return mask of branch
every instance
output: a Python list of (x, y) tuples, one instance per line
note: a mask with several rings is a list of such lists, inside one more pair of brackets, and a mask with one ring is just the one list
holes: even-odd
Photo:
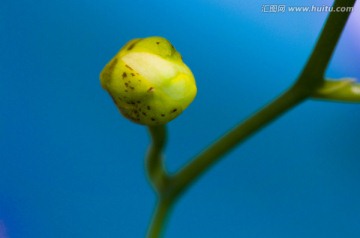
[[(301, 74), (298, 80), (297, 79), (297, 84), (301, 85), (305, 90), (309, 91), (313, 91), (318, 87), (322, 85), (325, 72), (335, 48), (351, 12), (350, 11), (344, 12), (337, 12), (333, 11), (335, 12), (331, 12), (327, 20), (320, 36), (311, 56), (308, 61)], [(343, 7), (350, 8), (354, 6), (356, 0), (336, 0), (333, 6), (333, 10), (339, 9)]]
[(165, 199), (165, 200), (160, 199), (160, 200), (156, 207), (147, 236), (149, 238), (158, 238), (162, 236), (164, 226), (165, 226), (166, 219), (170, 211), (169, 211), (174, 201)]
[[(344, 27), (349, 16), (350, 12), (331, 12), (321, 34), (312, 54), (300, 76), (293, 86), (280, 97), (263, 109), (236, 127), (200, 154), (186, 166), (175, 175), (174, 182), (175, 186), (174, 190), (175, 196), (179, 196), (183, 191), (216, 162), (220, 160), (222, 156), (229, 152), (235, 147), (244, 141), (256, 132), (280, 116), (289, 109), (292, 108), (308, 97), (324, 83), (323, 76)], [(334, 9), (341, 7), (352, 7), (356, 0), (338, 0), (333, 5)]]

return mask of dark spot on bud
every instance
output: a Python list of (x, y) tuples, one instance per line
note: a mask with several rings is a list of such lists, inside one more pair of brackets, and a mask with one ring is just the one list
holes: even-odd
[(130, 74), (133, 76), (135, 76), (135, 74), (133, 73)]
[(123, 78), (126, 78), (127, 76), (126, 72), (125, 71), (122, 75)]
[(174, 109), (170, 112), (173, 113), (177, 111), (177, 109)]
[(162, 117), (165, 117), (165, 114), (161, 114)]
[(128, 83), (125, 83), (125, 86), (128, 87)]
[(118, 60), (117, 58), (114, 58), (109, 67), (109, 71), (112, 71), (116, 64), (117, 64)]
[(157, 45), (161, 44), (159, 43), (161, 42), (156, 42)]
[(147, 92), (151, 92), (155, 89), (153, 87), (150, 87)]
[(151, 121), (155, 121), (155, 118), (151, 118)]
[(127, 49), (128, 51), (132, 49), (133, 49), (137, 42), (134, 42), (134, 43), (130, 45)]
[(141, 113), (145, 116), (146, 116), (148, 115), (144, 112)]
[(133, 71), (133, 70), (130, 66), (126, 64), (125, 66), (131, 70)]
[(146, 109), (151, 110), (151, 107), (149, 106), (146, 107), (148, 108)]

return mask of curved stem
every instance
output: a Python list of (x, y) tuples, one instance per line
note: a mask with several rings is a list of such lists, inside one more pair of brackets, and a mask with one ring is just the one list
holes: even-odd
[(152, 142), (149, 149), (146, 159), (146, 166), (149, 178), (156, 191), (159, 193), (166, 187), (166, 184), (169, 179), (169, 177), (166, 171), (163, 161), (163, 157), (162, 152), (165, 147), (167, 138), (166, 135), (166, 125), (161, 125), (159, 126), (149, 126), (148, 128), (151, 136)]
[(166, 127), (164, 124), (159, 126), (150, 126), (148, 127), (152, 141), (146, 158), (146, 166), (150, 182), (151, 182), (160, 199), (156, 207), (148, 232), (148, 238), (156, 238), (160, 237), (162, 231), (165, 225), (165, 221), (170, 209), (172, 202), (171, 198), (166, 196), (168, 188), (171, 187), (170, 182), (171, 178), (166, 171), (164, 163), (162, 154), (166, 144), (167, 138)]

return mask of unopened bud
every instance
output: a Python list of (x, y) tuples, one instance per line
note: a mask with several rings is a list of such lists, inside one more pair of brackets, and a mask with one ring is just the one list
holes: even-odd
[(183, 62), (180, 54), (175, 49), (169, 41), (161, 37), (150, 37), (141, 39), (135, 39), (127, 43), (105, 67), (101, 73), (100, 77), (101, 85), (110, 94), (120, 111), (124, 116), (137, 123), (145, 125), (159, 125), (167, 123), (179, 115), (194, 100), (197, 90), (195, 80), (191, 71)]

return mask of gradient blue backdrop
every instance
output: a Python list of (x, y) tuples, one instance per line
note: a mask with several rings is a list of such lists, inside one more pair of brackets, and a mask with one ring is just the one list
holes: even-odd
[[(183, 115), (169, 124), (170, 141), (166, 151), (169, 170), (175, 171), (218, 136), (251, 114), (292, 84), (310, 54), (327, 13), (288, 13), (268, 14), (260, 12), (262, 5), (281, 3), (276, 1), (196, 0), (108, 0), (100, 1), (79, 0), (67, 1), (23, 0), (19, 1), (3, 0), (0, 10), (0, 238), (49, 238), (80, 237), (95, 238), (144, 237), (155, 202), (155, 196), (146, 179), (143, 158), (149, 142), (146, 128), (131, 123), (120, 116), (108, 95), (100, 87), (98, 76), (103, 67), (122, 45), (132, 38), (156, 35), (167, 37), (182, 54), (185, 61), (192, 69), (197, 79), (198, 93), (196, 100)], [(360, 158), (359, 154), (360, 130), (360, 105), (307, 101), (257, 134), (227, 156), (196, 183), (177, 204), (169, 221), (165, 237), (255, 237), (360, 237)], [(327, 73), (328, 77), (350, 76), (360, 78), (360, 10), (358, 6), (347, 25)], [(303, 5), (330, 5), (332, 1), (301, 1)], [(289, 5), (299, 5), (299, 1), (285, 1)]]

